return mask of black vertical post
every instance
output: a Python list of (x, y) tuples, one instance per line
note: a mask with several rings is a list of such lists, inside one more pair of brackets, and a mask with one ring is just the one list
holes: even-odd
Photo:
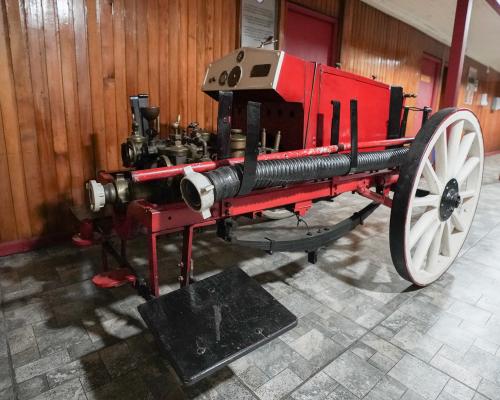
[(429, 107), (425, 106), (422, 111), (422, 122), (421, 126), (423, 126), (428, 119), (432, 111), (433, 110)]
[(331, 102), (332, 106), (332, 110), (331, 133), (331, 137), (330, 144), (333, 145), (338, 145), (339, 141), (340, 118), (340, 109), (341, 105), (340, 101), (335, 101), (335, 100)]
[(247, 104), (247, 123), (245, 155), (243, 166), (243, 175), (241, 184), (238, 195), (243, 195), (248, 193), (253, 189), (255, 182), (256, 169), (258, 152), (258, 146), (260, 130), (260, 111), (261, 103), (249, 101)]
[(351, 155), (350, 172), (354, 171), (358, 165), (358, 118), (357, 99), (350, 99), (350, 130), (351, 148), (350, 157)]
[(400, 131), (399, 137), (404, 137), (406, 133), (406, 129), (409, 112), (409, 107), (404, 107), (403, 117), (401, 122)]
[(229, 91), (225, 92), (219, 90), (218, 101), (217, 135), (217, 153), (218, 159), (230, 158), (230, 141), (231, 119), (233, 92)]

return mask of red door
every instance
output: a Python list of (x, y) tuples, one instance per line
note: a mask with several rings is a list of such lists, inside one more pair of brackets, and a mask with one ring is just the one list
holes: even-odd
[[(441, 64), (439, 60), (433, 57), (426, 55), (422, 58), (420, 78), (417, 87), (417, 91), (416, 106), (420, 108), (427, 106), (432, 108), (433, 112), (438, 111), (435, 109), (436, 95), (438, 92), (438, 83), (441, 66)], [(418, 112), (419, 113), (414, 112), (414, 121), (411, 136), (413, 136), (417, 133), (421, 126), (422, 113)]]
[(328, 65), (333, 65), (337, 56), (336, 40), (337, 34), (337, 21), (333, 18), (287, 2), (286, 11), (284, 41), (284, 51), (308, 61), (313, 61)]

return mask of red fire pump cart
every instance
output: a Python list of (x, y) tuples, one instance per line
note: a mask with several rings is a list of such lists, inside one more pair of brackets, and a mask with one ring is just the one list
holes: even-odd
[[(295, 326), (296, 318), (259, 285), (237, 267), (197, 282), (192, 275), (192, 242), (197, 228), (215, 225), (218, 235), (230, 243), (270, 251), (306, 251), (310, 262), (316, 262), (317, 250), (352, 230), (381, 204), (391, 208), (390, 229), (390, 249), (395, 268), (402, 277), (419, 286), (428, 285), (440, 277), (454, 261), (470, 228), (478, 200), (482, 176), (484, 152), (481, 128), (475, 115), (467, 109), (447, 108), (432, 114), (430, 108), (417, 109), (405, 105), (406, 95), (401, 87), (387, 85), (328, 66), (305, 61), (281, 51), (242, 48), (209, 65), (201, 89), (218, 102), (217, 135), (204, 132), (195, 122), (182, 129), (178, 120), (167, 137), (159, 137), (159, 108), (149, 105), (147, 94), (130, 97), (132, 113), (132, 134), (122, 146), (123, 172), (102, 172), (87, 184), (90, 207), (99, 217), (81, 220), (81, 231), (73, 240), (80, 245), (92, 244), (98, 231), (103, 251), (103, 272), (92, 279), (99, 287), (113, 287), (130, 282), (147, 301), (139, 307), (140, 313), (183, 382), (193, 383)], [(372, 200), (370, 204), (342, 222), (294, 240), (285, 239), (240, 240), (235, 234), (237, 217), (286, 212), (304, 216), (316, 200), (331, 199), (344, 192), (353, 192)], [(183, 243), (179, 275), (180, 289), (159, 297), (156, 241), (158, 236), (182, 231)], [(149, 279), (138, 276), (126, 258), (127, 240), (141, 228), (147, 232), (149, 244)], [(422, 113), (422, 126), (415, 138), (404, 137), (409, 111)], [(108, 269), (106, 254), (112, 254), (120, 263), (120, 269)], [(109, 241), (112, 234), (121, 240), (121, 249), (116, 251)], [(103, 208), (109, 216), (102, 219)]]

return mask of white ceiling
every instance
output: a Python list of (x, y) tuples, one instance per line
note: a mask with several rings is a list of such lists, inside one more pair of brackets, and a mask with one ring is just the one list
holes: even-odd
[[(361, 0), (389, 15), (401, 20), (443, 43), (450, 45), (452, 37), (456, 0)], [(500, 15), (484, 0), (474, 0), (466, 52), (468, 56), (500, 72)]]

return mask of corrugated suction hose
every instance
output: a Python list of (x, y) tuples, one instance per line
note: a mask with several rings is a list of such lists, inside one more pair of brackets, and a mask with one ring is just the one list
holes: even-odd
[[(332, 154), (324, 156), (312, 156), (299, 158), (257, 161), (255, 189), (282, 186), (293, 183), (330, 178), (334, 176), (341, 176), (349, 173), (350, 163), (350, 154)], [(243, 164), (223, 167), (203, 174), (213, 183), (216, 201), (237, 196), (240, 187), (243, 170)], [(396, 148), (382, 151), (359, 153), (357, 172), (361, 172), (395, 167), (401, 165), (408, 151), (408, 148)]]
[[(351, 161), (349, 154), (331, 154), (329, 155), (311, 156), (298, 158), (258, 161), (256, 168), (256, 177), (253, 189), (283, 186), (289, 184), (322, 179), (349, 174)], [(185, 201), (192, 209), (199, 210), (199, 195), (194, 196), (195, 191), (201, 195), (208, 190), (213, 190), (214, 201), (217, 201), (237, 196), (240, 188), (243, 174), (243, 163), (233, 166), (226, 166), (201, 174), (211, 183), (200, 189), (186, 176), (181, 183), (181, 190)], [(372, 171), (396, 167), (403, 163), (408, 152), (409, 147), (403, 147), (373, 152), (363, 152), (358, 154), (358, 165), (355, 172)]]

